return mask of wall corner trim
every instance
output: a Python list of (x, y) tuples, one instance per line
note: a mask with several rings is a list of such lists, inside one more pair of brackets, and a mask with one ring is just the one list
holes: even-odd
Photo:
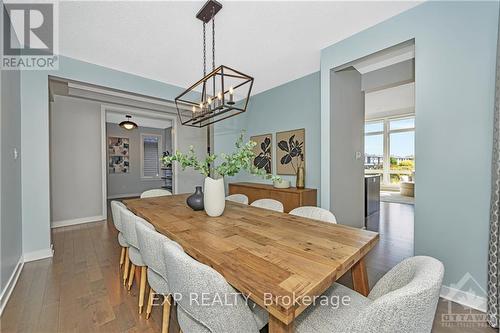
[(34, 251), (26, 253), (23, 255), (24, 261), (25, 263), (42, 259), (49, 258), (53, 256), (53, 251), (52, 246), (51, 248)]
[(61, 227), (74, 225), (86, 223), (97, 222), (102, 222), (106, 220), (106, 216), (100, 215), (96, 216), (94, 216), (81, 218), (73, 219), (58, 221), (53, 221), (51, 224), (51, 228), (57, 228)]
[(23, 268), (25, 262), (23, 256), (21, 256), (4, 289), (1, 293), (0, 296), (0, 316), (1, 316), (6, 305), (17, 283), (19, 277)]
[(441, 289), (440, 297), (446, 300), (454, 302), (459, 304), (485, 313), (487, 310), (487, 301), (486, 297), (479, 296), (473, 293), (472, 293), (458, 289), (443, 285)]

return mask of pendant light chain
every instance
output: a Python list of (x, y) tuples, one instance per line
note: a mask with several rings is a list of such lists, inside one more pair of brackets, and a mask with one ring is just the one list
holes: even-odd
[[(214, 17), (215, 17), (214, 9), (212, 9), (212, 71), (216, 70), (215, 69), (215, 21)], [(213, 90), (212, 90), (214, 98), (215, 98), (216, 94), (216, 76), (213, 76), (212, 82), (213, 84)]]
[(213, 15), (212, 18), (212, 70), (216, 69), (215, 68), (215, 15)]
[(203, 75), (205, 78), (206, 74), (206, 25), (207, 24), (203, 23)]
[[(206, 2), (196, 15), (196, 18), (202, 21), (203, 55), (203, 77), (176, 97), (175, 104), (182, 125), (200, 128), (207, 127), (207, 140), (210, 141), (212, 130), (210, 126), (217, 122), (237, 115), (246, 111), (251, 94), (254, 78), (222, 64), (216, 67), (216, 46), (215, 15), (222, 9), (222, 5), (216, 0), (206, 0)], [(210, 36), (211, 37), (211, 54), (208, 46)], [(207, 147), (209, 154), (211, 147)], [(210, 69), (210, 60), (213, 68)], [(212, 59), (206, 59), (211, 55)], [(211, 28), (211, 32), (206, 30)], [(211, 36), (206, 35), (211, 33)]]

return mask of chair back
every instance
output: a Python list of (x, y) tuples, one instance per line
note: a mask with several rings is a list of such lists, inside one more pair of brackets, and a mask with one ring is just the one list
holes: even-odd
[(167, 270), (163, 256), (163, 251), (162, 244), (166, 242), (174, 243), (181, 251), (183, 249), (178, 243), (174, 242), (167, 237), (157, 232), (151, 224), (147, 223), (137, 222), (135, 225), (139, 248), (143, 260), (148, 267), (165, 279), (167, 279)]
[(431, 257), (417, 256), (406, 259), (394, 267), (379, 280), (367, 297), (374, 302), (361, 311), (354, 323), (352, 331), (357, 332), (366, 332), (366, 328), (370, 327), (369, 332), (408, 332), (412, 333), (423, 332), (431, 332), (440, 293), (444, 271), (444, 265), (439, 261)]
[(137, 222), (145, 225), (149, 228), (154, 230), (154, 227), (150, 223), (139, 217), (134, 214), (128, 210), (121, 210), (121, 221), (123, 229), (123, 233), (125, 238), (129, 244), (137, 249), (141, 249), (140, 248), (137, 237), (136, 226)]
[(303, 206), (294, 209), (289, 212), (289, 214), (317, 220), (325, 222), (337, 223), (336, 219), (333, 213), (328, 210), (319, 207), (311, 206)]
[(233, 194), (226, 197), (226, 200), (239, 203), (248, 205), (249, 201), (248, 197), (246, 195), (242, 194)]
[(111, 206), (112, 216), (113, 222), (115, 227), (118, 231), (123, 232), (123, 228), (121, 224), (121, 218), (120, 211), (123, 209), (127, 209), (125, 205), (121, 202), (120, 201), (112, 200), (110, 206)]
[(162, 244), (167, 270), (167, 279), (182, 316), (179, 316), (179, 323), (183, 332), (205, 331), (212, 332), (259, 332), (257, 324), (249, 307), (242, 296), (232, 287), (226, 281), (219, 273), (210, 267), (199, 262), (192, 258), (170, 242), (166, 242)]
[(173, 194), (170, 191), (162, 189), (152, 189), (150, 190), (145, 191), (141, 194), (140, 198), (146, 198), (164, 196), (168, 196)]
[(282, 203), (276, 200), (272, 199), (258, 199), (251, 203), (251, 206), (262, 208), (279, 212), (284, 212), (284, 207)]

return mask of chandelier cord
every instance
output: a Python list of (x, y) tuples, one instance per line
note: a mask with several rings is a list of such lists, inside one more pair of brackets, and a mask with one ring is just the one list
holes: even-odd
[(212, 70), (216, 69), (215, 68), (215, 17), (214, 10), (212, 10)]
[(207, 76), (206, 75), (206, 25), (207, 24), (203, 23), (203, 77)]

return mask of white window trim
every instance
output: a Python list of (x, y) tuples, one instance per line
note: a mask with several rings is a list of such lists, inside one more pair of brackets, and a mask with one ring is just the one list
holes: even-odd
[[(364, 170), (365, 174), (382, 174), (381, 189), (394, 190), (399, 189), (399, 185), (390, 183), (390, 174), (407, 174), (411, 176), (412, 172), (408, 170), (390, 170), (390, 163), (386, 163), (390, 160), (390, 134), (397, 133), (412, 132), (416, 133), (415, 126), (410, 128), (398, 129), (390, 130), (390, 121), (398, 120), (402, 120), (410, 118), (415, 118), (415, 114), (403, 114), (405, 115), (392, 116), (379, 118), (367, 119), (365, 120), (365, 124), (370, 123), (383, 122), (383, 131), (365, 133), (365, 136), (378, 135), (383, 135), (383, 157), (384, 161), (382, 170)], [(414, 163), (416, 164), (416, 157), (415, 155)]]
[[(157, 137), (158, 139), (158, 154), (159, 158), (162, 156), (162, 150), (163, 144), (162, 140), (163, 136), (159, 134), (147, 133), (141, 133), (140, 136), (140, 162), (141, 180), (161, 180), (161, 167), (160, 163), (159, 165), (158, 176), (154, 177), (144, 176), (144, 142), (143, 138), (146, 137)], [(158, 161), (159, 164), (159, 160)]]

